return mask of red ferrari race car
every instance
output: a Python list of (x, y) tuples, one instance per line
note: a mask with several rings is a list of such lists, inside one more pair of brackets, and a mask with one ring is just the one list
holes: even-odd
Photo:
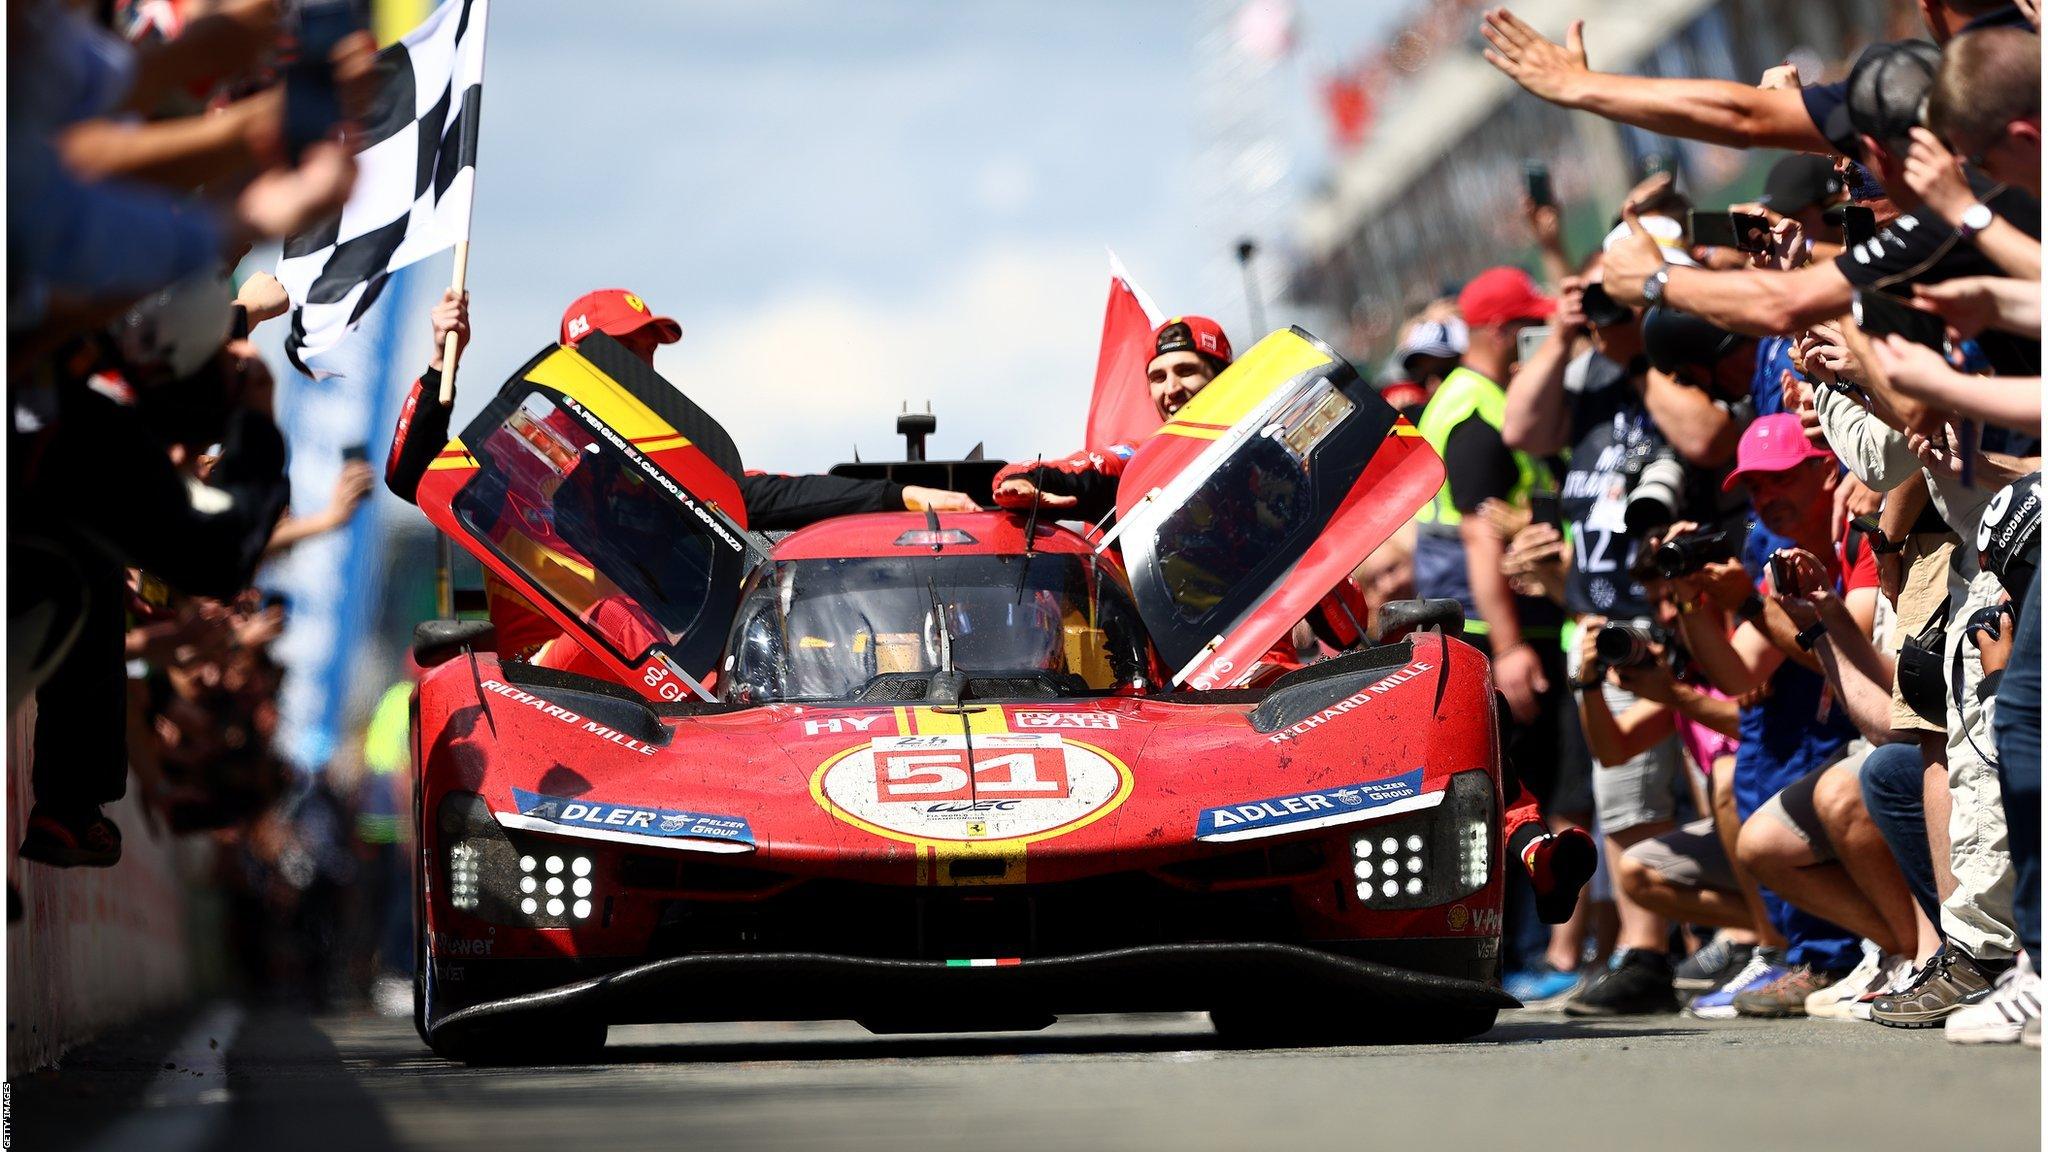
[(1273, 334), (1199, 395), (1129, 463), (1115, 541), (1016, 513), (863, 515), (830, 520), (769, 543), (747, 531), (730, 438), (654, 372), (603, 337), (538, 354), (433, 464), (419, 492), (430, 518), (605, 668), (598, 677), (497, 657), (483, 622), (430, 621), (419, 629), (417, 1026), (436, 1053), (466, 1062), (589, 1056), (617, 1023), (850, 1018), (877, 1032), (1038, 1029), (1065, 1012), (1208, 1011), (1226, 1038), (1287, 1043), (1468, 1038), (1513, 1002), (1497, 986), (1502, 867), (1498, 716), (1485, 659), (1443, 630), (1412, 633), (1290, 671), (1265, 660), (1275, 641), (1438, 487), (1438, 458), (1330, 349), (1297, 330)]

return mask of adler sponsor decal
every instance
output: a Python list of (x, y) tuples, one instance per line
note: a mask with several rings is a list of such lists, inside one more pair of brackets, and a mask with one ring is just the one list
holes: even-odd
[(1195, 838), (1200, 841), (1223, 842), (1260, 838), (1349, 823), (1435, 806), (1443, 799), (1443, 792), (1421, 793), (1423, 770), (1418, 768), (1400, 776), (1201, 810)]
[(714, 840), (751, 846), (755, 843), (749, 822), (743, 818), (633, 805), (621, 805), (540, 794), (514, 788), (512, 792), (519, 816), (566, 827), (627, 833), (645, 837)]
[(586, 719), (581, 715), (491, 678), (482, 683), (485, 690), (532, 708), (547, 716), (587, 734), (643, 756), (655, 756), (657, 748), (619, 732), (599, 722)]
[(1275, 744), (1291, 740), (1331, 721), (1342, 717), (1378, 697), (1384, 695), (1432, 670), (1434, 665), (1426, 661), (1414, 661), (1392, 672), (1350, 696), (1327, 707), (1295, 724), (1274, 733), (1267, 738)]

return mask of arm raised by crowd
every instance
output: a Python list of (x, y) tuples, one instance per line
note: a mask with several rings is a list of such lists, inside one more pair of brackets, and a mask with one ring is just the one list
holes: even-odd
[(1958, 278), (1931, 285), (1915, 285), (1914, 305), (1941, 316), (1956, 336), (1970, 339), (1990, 329), (2037, 339), (2041, 330), (2041, 286), (2037, 280), (1975, 276)]
[(65, 167), (81, 180), (131, 179), (174, 190), (190, 189), (218, 178), (242, 174), (262, 166), (259, 158), (275, 154), (281, 140), (282, 90), (275, 87), (207, 114), (147, 122), (107, 119), (85, 120), (67, 127), (56, 140)]
[[(1924, 205), (1954, 229), (1962, 227), (1965, 214), (1980, 202), (1978, 194), (1970, 188), (1961, 161), (1927, 128), (1911, 128), (1911, 146), (1903, 165), (1903, 180)], [(2040, 241), (2002, 217), (1993, 216), (1989, 225), (1971, 237), (1971, 242), (2005, 273), (2025, 281), (2038, 282), (2042, 271)]]
[(1733, 460), (1743, 427), (1731, 412), (1703, 390), (1686, 385), (1667, 373), (1653, 369), (1648, 373), (1644, 394), (1644, 403), (1655, 425), (1675, 451), (1689, 464), (1705, 468), (1721, 467)]
[(1797, 88), (1760, 88), (1725, 80), (1653, 78), (1593, 71), (1587, 64), (1583, 20), (1571, 23), (1563, 45), (1550, 40), (1503, 7), (1487, 11), (1482, 31), (1489, 43), (1485, 59), (1531, 93), (1558, 106), (1589, 112), (1655, 133), (1739, 148), (1763, 147), (1816, 152), (1833, 151), (1833, 145), (1819, 132)]
[(1508, 447), (1535, 456), (1546, 456), (1567, 448), (1570, 436), (1570, 414), (1565, 404), (1564, 378), (1575, 336), (1585, 325), (1582, 303), (1586, 281), (1567, 275), (1560, 283), (1559, 301), (1550, 336), (1508, 380), (1501, 438)]
[(1938, 352), (1894, 335), (1870, 343), (1883, 375), (1898, 393), (1927, 405), (1959, 414), (1963, 417), (2039, 435), (2043, 416), (2040, 378), (1987, 377), (1964, 374), (1954, 369)]

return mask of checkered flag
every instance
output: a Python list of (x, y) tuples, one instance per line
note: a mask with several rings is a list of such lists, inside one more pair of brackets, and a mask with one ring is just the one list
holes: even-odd
[(467, 239), (475, 175), (488, 0), (445, 0), (417, 29), (378, 53), (379, 91), (356, 139), (358, 176), (349, 200), (339, 214), (285, 241), (276, 274), (295, 305), (286, 351), (295, 366), (312, 376), (306, 361), (337, 346), (375, 303), (391, 273)]

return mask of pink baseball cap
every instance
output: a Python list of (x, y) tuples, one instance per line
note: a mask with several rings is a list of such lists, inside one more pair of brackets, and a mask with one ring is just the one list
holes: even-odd
[(1744, 432), (1738, 444), (1737, 465), (1723, 481), (1723, 492), (1733, 491), (1748, 473), (1776, 473), (1789, 470), (1810, 459), (1834, 459), (1833, 454), (1807, 440), (1798, 416), (1788, 413), (1779, 413), (1756, 418)]

